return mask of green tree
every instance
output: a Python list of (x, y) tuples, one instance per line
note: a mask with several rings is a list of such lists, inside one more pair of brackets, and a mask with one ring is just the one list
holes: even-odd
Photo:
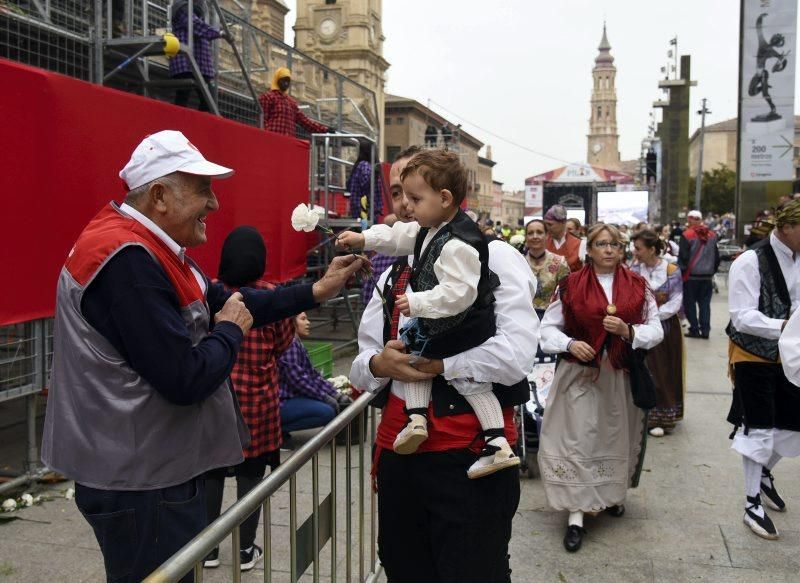
[[(733, 210), (736, 184), (736, 172), (721, 162), (714, 170), (703, 172), (701, 187), (701, 209), (704, 214), (709, 212), (722, 214)], [(690, 200), (694, 200), (695, 177), (690, 177)]]

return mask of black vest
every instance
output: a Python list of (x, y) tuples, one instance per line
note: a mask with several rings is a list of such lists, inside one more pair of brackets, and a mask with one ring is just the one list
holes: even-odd
[(425, 251), (421, 252), (423, 242), (428, 232), (427, 228), (421, 229), (417, 237), (414, 255), (414, 264), (409, 282), (415, 291), (428, 291), (440, 283), (434, 272), (434, 265), (447, 241), (454, 237), (460, 239), (474, 248), (478, 253), (481, 266), (481, 274), (477, 290), (477, 297), (473, 305), (463, 312), (447, 318), (435, 319), (420, 318), (420, 323), (429, 340), (423, 356), (430, 358), (444, 358), (458, 354), (480, 345), (496, 334), (493, 290), (500, 285), (499, 279), (488, 267), (488, 243), (478, 227), (460, 208), (455, 217), (433, 237)]
[[(768, 317), (786, 320), (790, 316), (791, 298), (780, 265), (770, 242), (769, 236), (752, 247), (757, 256), (761, 281), (758, 310)], [(733, 343), (750, 353), (776, 363), (779, 357), (778, 340), (772, 340), (737, 331), (730, 321), (725, 330)]]
[[(474, 412), (469, 404), (443, 376), (439, 375), (433, 379), (432, 390), (432, 402), (435, 416), (440, 417)], [(502, 407), (508, 407), (528, 402), (530, 398), (530, 386), (527, 379), (523, 379), (511, 386), (493, 383), (494, 393)], [(392, 314), (395, 301), (393, 289), (399, 273), (408, 263), (406, 257), (401, 257), (393, 265), (384, 285), (383, 292), (386, 302), (387, 309), (384, 313), (383, 339), (384, 344), (390, 340), (391, 330), (391, 323), (385, 313)], [(370, 400), (370, 406), (381, 408), (387, 403), (391, 388), (391, 381)]]

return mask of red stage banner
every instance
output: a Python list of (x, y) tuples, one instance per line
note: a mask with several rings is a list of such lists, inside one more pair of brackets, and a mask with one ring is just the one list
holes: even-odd
[(92, 84), (0, 59), (0, 129), (0, 191), (4, 200), (0, 220), (0, 269), (4, 275), (0, 295), (0, 326), (53, 315), (58, 274), (73, 243), (85, 225), (109, 200), (122, 201), (126, 190), (117, 172), (126, 164), (135, 146), (147, 135), (165, 129), (181, 130), (209, 160), (236, 169), (233, 178), (213, 182), (221, 209), (207, 218), (208, 243), (188, 251), (210, 277), (216, 276), (222, 243), (232, 228), (245, 224), (257, 227), (268, 244), (267, 280), (283, 282), (306, 272), (306, 252), (317, 238), (290, 229), (291, 208), (308, 200), (309, 143), (261, 130), (221, 118)]

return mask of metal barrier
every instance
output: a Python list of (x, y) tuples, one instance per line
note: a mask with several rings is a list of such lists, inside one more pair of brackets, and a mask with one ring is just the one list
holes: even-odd
[[(312, 566), (313, 581), (318, 582), (322, 574), (323, 561), (329, 561), (329, 572), (324, 579), (352, 581), (355, 574), (361, 582), (372, 582), (380, 575), (382, 568), (377, 560), (376, 497), (367, 478), (368, 468), (364, 460), (371, 457), (364, 450), (375, 440), (377, 409), (367, 407), (374, 395), (364, 393), (320, 432), (292, 455), (267, 477), (149, 576), (144, 583), (160, 583), (177, 581), (193, 569), (195, 583), (203, 580), (203, 558), (230, 535), (232, 554), (232, 581), (241, 581), (239, 546), (239, 525), (260, 507), (263, 514), (264, 582), (272, 581), (275, 562), (279, 559), (273, 551), (273, 498), (283, 492), (282, 488), (288, 483), (289, 580), (294, 583)], [(311, 513), (298, 527), (299, 513), (298, 474), (311, 465)], [(344, 493), (341, 492), (336, 435), (345, 434), (347, 444), (351, 443), (354, 424), (359, 436), (358, 445), (344, 445)], [(330, 461), (329, 492), (320, 502), (320, 454)], [(353, 481), (358, 482), (357, 515), (354, 525)], [(339, 533), (339, 509), (344, 509), (344, 540)], [(369, 441), (366, 445), (363, 439), (366, 423), (365, 415), (369, 415)], [(353, 476), (353, 446), (357, 449), (357, 476)], [(369, 525), (366, 512), (367, 497), (369, 497)], [(358, 532), (354, 541), (354, 526)], [(338, 576), (343, 566), (343, 577)]]
[(0, 403), (19, 398), (26, 398), (27, 447), (22, 474), (16, 478), (0, 485), (0, 492), (7, 491), (36, 480), (41, 475), (39, 459), (36, 428), (37, 396), (44, 388), (49, 369), (52, 352), (52, 320), (37, 320), (13, 325), (0, 327)]
[[(138, 52), (170, 29), (169, 8), (172, 0), (0, 0), (0, 56), (96, 83), (108, 83), (117, 88), (168, 101), (172, 100), (175, 88), (186, 83), (170, 79), (167, 57)], [(213, 43), (217, 79), (208, 89), (222, 116), (250, 125), (260, 126), (261, 109), (256, 96), (269, 90), (272, 76), (279, 66), (292, 70), (293, 81), (290, 93), (310, 116), (337, 130), (377, 137), (380, 119), (375, 93), (252, 25), (250, 21), (250, 4), (227, 1), (222, 11), (224, 25), (220, 22), (216, 10), (211, 11), (212, 25), (227, 26), (232, 38), (230, 43), (222, 41)], [(191, 46), (184, 49), (192, 54)], [(110, 71), (115, 74), (107, 80)]]

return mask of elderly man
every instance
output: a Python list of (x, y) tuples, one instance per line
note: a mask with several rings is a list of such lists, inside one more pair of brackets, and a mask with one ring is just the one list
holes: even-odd
[(232, 294), (209, 280), (185, 254), (185, 249), (206, 242), (205, 218), (219, 207), (210, 179), (230, 177), (234, 171), (207, 161), (180, 131), (161, 131), (144, 139), (120, 174), (129, 189), (124, 205), (108, 204), (86, 226), (70, 252), (58, 281), (53, 364), (42, 445), (42, 462), (76, 481), (76, 505), (94, 530), (102, 552), (109, 581), (139, 581), (206, 527), (203, 472), (240, 463), (249, 437), (228, 378), (244, 337), (252, 325), (259, 326), (297, 314), (336, 294), (350, 276), (364, 265), (360, 258), (337, 258), (320, 282), (271, 291), (244, 289)]
[[(425, 582), (493, 583), (510, 581), (508, 555), (511, 525), (520, 495), (518, 472), (513, 467), (475, 481), (467, 478), (467, 469), (479, 457), (474, 448), (481, 429), (476, 414), (446, 381), (469, 376), (480, 382), (495, 382), (494, 392), (502, 404), (507, 435), (514, 434), (511, 405), (529, 400), (530, 394), (526, 376), (532, 368), (538, 337), (538, 320), (531, 306), (536, 284), (522, 255), (503, 241), (489, 242), (489, 266), (500, 278), (500, 286), (494, 290), (497, 334), (482, 345), (450, 358), (420, 363), (413, 368), (397, 337), (399, 312), (394, 305), (396, 298), (405, 293), (410, 271), (409, 258), (403, 257), (381, 276), (378, 285), (386, 299), (385, 311), (380, 296), (375, 292), (363, 315), (359, 331), (359, 353), (352, 366), (350, 378), (354, 385), (379, 394), (373, 402), (384, 408), (377, 437), (374, 468), (379, 496), (379, 554), (390, 581), (398, 583)], [(400, 426), (405, 423), (404, 396), (392, 380), (410, 381), (434, 378), (433, 395), (429, 417), (429, 438), (414, 455), (398, 455), (390, 447)], [(393, 210), (401, 222), (411, 220), (400, 178), (402, 170), (419, 149), (413, 147), (399, 155), (390, 171), (390, 188)]]
[(572, 272), (579, 270), (583, 265), (583, 261), (586, 255), (586, 244), (585, 240), (572, 234), (567, 228), (567, 211), (562, 205), (556, 204), (549, 208), (543, 218), (547, 233), (546, 248), (549, 252), (565, 257)]
[(781, 457), (800, 457), (800, 392), (787, 375), (797, 380), (797, 357), (792, 355), (792, 348), (796, 352), (797, 343), (790, 340), (796, 333), (796, 316), (800, 302), (800, 199), (783, 204), (776, 214), (776, 227), (767, 237), (737, 258), (732, 264), (729, 275), (729, 301), (730, 323), (726, 331), (730, 337), (729, 362), (734, 384), (733, 400), (728, 419), (736, 427), (732, 448), (743, 457), (746, 497), (743, 521), (758, 536), (771, 540), (779, 538), (778, 531), (765, 511), (761, 501), (775, 511), (786, 511), (786, 504), (777, 491), (772, 472)]
[(691, 210), (687, 216), (688, 227), (681, 236), (679, 246), (678, 265), (681, 270), (684, 283), (683, 290), (683, 307), (689, 326), (686, 337), (708, 339), (710, 331), (710, 305), (713, 292), (713, 277), (719, 267), (720, 259), (716, 234), (703, 223), (702, 213), (698, 210)]

